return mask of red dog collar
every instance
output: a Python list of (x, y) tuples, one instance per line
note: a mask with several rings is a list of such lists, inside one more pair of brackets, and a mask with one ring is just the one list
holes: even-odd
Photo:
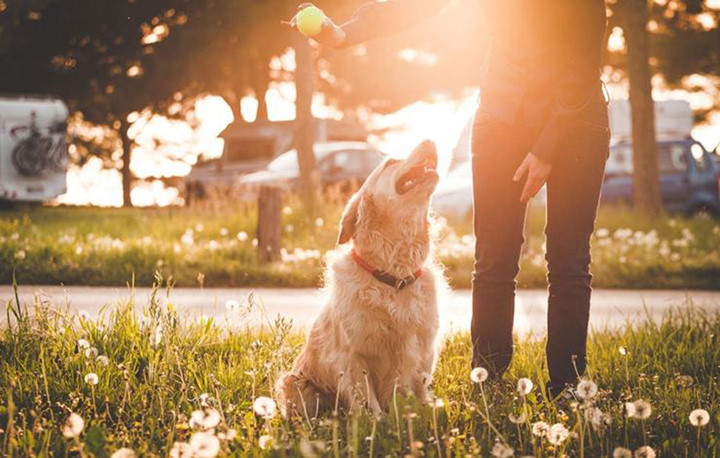
[(363, 259), (359, 255), (353, 247), (350, 253), (352, 259), (364, 270), (372, 274), (375, 278), (383, 283), (396, 289), (401, 290), (413, 283), (422, 275), (422, 269), (419, 269), (410, 276), (403, 278), (396, 277), (386, 272), (373, 267)]

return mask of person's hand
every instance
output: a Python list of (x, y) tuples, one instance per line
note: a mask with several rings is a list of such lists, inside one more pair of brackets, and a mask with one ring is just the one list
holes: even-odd
[[(322, 31), (318, 34), (311, 37), (315, 41), (324, 46), (335, 48), (342, 46), (346, 39), (346, 35), (342, 28), (336, 25), (329, 17), (325, 16), (322, 27)], [(297, 14), (289, 21), (283, 21), (283, 24), (295, 28), (297, 24)], [(303, 3), (298, 6), (298, 12), (307, 7), (314, 6), (312, 3)]]
[(513, 181), (517, 182), (521, 180), (523, 176), (527, 175), (524, 187), (520, 199), (521, 202), (526, 203), (539, 192), (539, 191), (546, 182), (552, 170), (552, 164), (546, 162), (540, 159), (531, 153), (529, 153), (518, 168), (513, 177)]

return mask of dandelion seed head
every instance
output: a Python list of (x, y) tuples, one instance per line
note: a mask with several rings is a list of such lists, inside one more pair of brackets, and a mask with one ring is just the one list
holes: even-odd
[(196, 410), (192, 412), (190, 420), (190, 426), (194, 428), (209, 429), (215, 428), (219, 424), (221, 417), (218, 411), (214, 409), (210, 408), (205, 408), (207, 409)]
[(619, 353), (624, 356), (628, 353), (626, 348), (622, 346), (621, 345), (618, 349)]
[(547, 435), (548, 441), (552, 444), (557, 446), (562, 444), (569, 436), (569, 432), (567, 428), (563, 425), (558, 422), (550, 427)]
[(107, 367), (109, 365), (110, 361), (108, 357), (104, 355), (99, 355), (101, 356), (97, 356), (95, 360), (97, 364), (103, 367)]
[(538, 421), (531, 425), (532, 434), (535, 436), (540, 438), (545, 437), (549, 434), (550, 427), (547, 422), (542, 421)]
[(583, 380), (578, 383), (576, 390), (577, 394), (581, 399), (585, 400), (589, 400), (596, 396), (598, 392), (598, 387), (593, 381), (589, 380)]
[(695, 409), (690, 413), (689, 418), (690, 422), (693, 426), (700, 427), (704, 426), (708, 424), (710, 419), (710, 416), (708, 411), (704, 409)]
[(520, 424), (524, 423), (527, 419), (527, 415), (523, 412), (519, 414), (512, 413), (508, 414), (508, 417), (511, 422), (515, 424)]
[(494, 444), (494, 445), (491, 451), (491, 456), (498, 458), (510, 458), (514, 456), (514, 449), (502, 443), (498, 442)]
[(613, 458), (632, 458), (632, 451), (629, 449), (622, 447), (616, 447), (613, 452)]
[(520, 378), (517, 383), (517, 390), (520, 395), (524, 396), (529, 395), (533, 388), (533, 383), (530, 379), (526, 378)]
[(446, 405), (445, 404), (442, 398), (436, 398), (431, 401), (432, 408), (442, 408)]
[(258, 438), (258, 443), (259, 447), (263, 450), (266, 450), (272, 447), (273, 441), (273, 437), (269, 435), (263, 435)]
[(90, 344), (87, 340), (83, 339), (78, 339), (76, 344), (79, 350), (85, 350), (89, 348), (90, 348)]
[(134, 458), (137, 456), (135, 452), (133, 450), (129, 448), (121, 448), (117, 450), (111, 455), (111, 458)]
[(194, 432), (190, 439), (189, 444), (193, 453), (192, 457), (203, 458), (214, 458), (220, 452), (220, 443), (218, 438), (213, 434), (209, 432)]
[(595, 406), (589, 406), (585, 411), (585, 419), (596, 429), (601, 427), (608, 422), (609, 418), (601, 409)]
[(75, 413), (71, 413), (67, 418), (64, 423), (62, 429), (62, 433), (65, 438), (74, 438), (80, 435), (84, 428), (84, 421), (82, 417)]
[(477, 383), (481, 383), (487, 380), (489, 373), (485, 368), (481, 367), (477, 367), (471, 370), (470, 377), (472, 382)]
[(175, 442), (172, 447), (169, 454), (171, 458), (191, 458), (193, 455), (193, 450), (189, 443), (182, 442)]
[(634, 458), (654, 458), (657, 456), (655, 451), (652, 447), (645, 445), (635, 450), (634, 454)]
[(631, 402), (625, 402), (624, 405), (624, 409), (625, 413), (628, 418), (634, 418), (636, 413), (635, 404)]
[(230, 313), (234, 314), (239, 312), (240, 310), (240, 304), (237, 300), (229, 299), (231, 300), (227, 300), (225, 304), (226, 310)]
[(85, 383), (92, 385), (97, 385), (99, 380), (97, 374), (91, 372), (91, 373), (86, 374), (84, 378)]
[(268, 397), (260, 396), (254, 401), (253, 405), (253, 409), (256, 414), (265, 419), (269, 419), (273, 418), (276, 414), (277, 406), (274, 400)]
[(635, 410), (634, 413), (634, 417), (643, 420), (649, 418), (652, 412), (652, 406), (646, 401), (641, 399), (634, 402), (634, 406)]
[(85, 357), (89, 359), (96, 359), (99, 353), (96, 347), (91, 347), (86, 349), (85, 349), (84, 353)]

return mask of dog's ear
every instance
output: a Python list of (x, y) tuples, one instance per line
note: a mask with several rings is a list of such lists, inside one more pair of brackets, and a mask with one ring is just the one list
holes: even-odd
[(351, 197), (343, 212), (340, 223), (340, 230), (337, 243), (340, 245), (349, 242), (355, 233), (358, 217), (360, 202), (362, 198), (361, 192), (358, 192)]

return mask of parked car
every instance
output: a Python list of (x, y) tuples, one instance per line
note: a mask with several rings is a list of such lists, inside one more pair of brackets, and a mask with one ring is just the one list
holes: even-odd
[(472, 214), (473, 193), (472, 188), (472, 172), (471, 161), (466, 161), (449, 172), (446, 176), (442, 178), (432, 198), (432, 208), (441, 215), (457, 219), (461, 219)]
[[(441, 181), (432, 198), (432, 208), (441, 215), (457, 219), (462, 219), (472, 215), (473, 207), (473, 191), (472, 170), (471, 161), (466, 161), (449, 172)], [(546, 196), (546, 191), (544, 186), (530, 202), (530, 205), (541, 205), (545, 202)]]
[[(674, 140), (666, 139), (658, 142), (658, 160), (661, 198), (666, 210), (672, 213), (681, 213), (689, 216), (702, 211), (720, 218), (720, 164), (715, 155), (706, 151), (701, 144), (691, 138)], [(620, 141), (612, 145), (606, 169), (602, 192), (601, 203), (631, 205), (633, 199), (632, 154), (631, 144), (627, 141)], [(439, 186), (433, 198), (433, 208), (442, 215), (460, 218), (470, 215), (472, 211), (472, 178), (471, 163), (467, 161), (448, 174)], [(532, 202), (542, 203), (545, 197), (544, 188)]]
[[(705, 212), (720, 218), (720, 166), (710, 153), (698, 142), (691, 138), (683, 139), (667, 139), (659, 141), (657, 145), (659, 175), (661, 199), (666, 210), (673, 213), (681, 213), (689, 216), (701, 212)], [(613, 145), (607, 165), (602, 192), (602, 202), (606, 204), (621, 203), (631, 205), (633, 196), (632, 159), (632, 148), (630, 142), (622, 141)]]
[[(383, 157), (379, 150), (365, 142), (326, 142), (315, 144), (314, 150), (323, 186), (330, 186), (342, 183), (353, 182), (362, 183), (377, 165), (382, 161)], [(295, 189), (299, 183), (299, 168), (296, 150), (292, 149), (278, 156), (263, 170), (243, 176), (239, 180), (239, 186), (244, 194), (262, 185), (272, 185), (288, 190)]]

